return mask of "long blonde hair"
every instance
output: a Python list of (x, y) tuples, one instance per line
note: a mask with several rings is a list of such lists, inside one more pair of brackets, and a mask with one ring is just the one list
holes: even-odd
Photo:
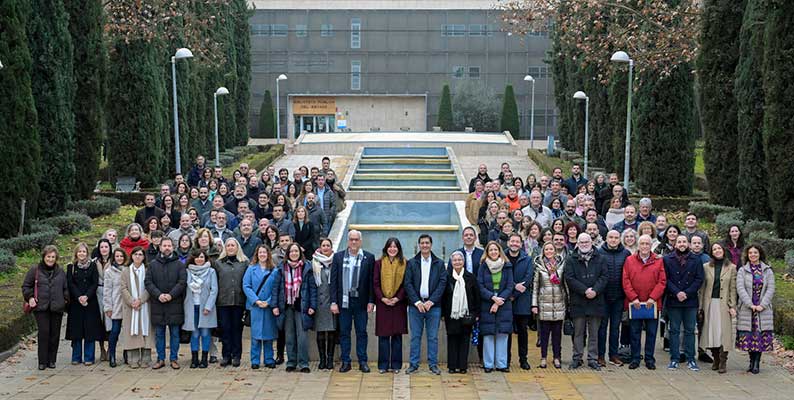
[(233, 241), (237, 246), (237, 251), (234, 257), (238, 262), (243, 262), (247, 263), (249, 261), (247, 257), (243, 252), (241, 246), (238, 241), (234, 238), (228, 238), (224, 243), (223, 249), (218, 258), (220, 260), (221, 260), (229, 256), (226, 252), (226, 245)]

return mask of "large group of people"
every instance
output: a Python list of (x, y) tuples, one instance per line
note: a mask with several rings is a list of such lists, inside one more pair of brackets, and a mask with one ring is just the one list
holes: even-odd
[(530, 369), (528, 330), (538, 330), (539, 368), (562, 368), (562, 337), (571, 336), (573, 349), (568, 367), (600, 369), (608, 365), (656, 368), (655, 352), (658, 333), (670, 355), (669, 370), (684, 362), (690, 370), (699, 371), (698, 360), (709, 360), (714, 370), (724, 373), (730, 348), (750, 352), (749, 372), (758, 373), (761, 354), (772, 349), (774, 277), (761, 246), (745, 243), (740, 227), (732, 225), (723, 240), (711, 240), (692, 213), (686, 216), (683, 229), (654, 214), (648, 197), (633, 205), (614, 174), (588, 180), (575, 164), (567, 180), (557, 168), (551, 176), (517, 178), (505, 162), (497, 178), (490, 178), (486, 166), (480, 165), (465, 203), (469, 225), (462, 229), (462, 246), (443, 261), (433, 251), (433, 236), (423, 233), (417, 239), (418, 254), (406, 255), (398, 238), (388, 238), (377, 256), (363, 249), (364, 234), (350, 229), (341, 252), (328, 236), (336, 214), (345, 207), (344, 194), (326, 156), (319, 167), (308, 168), (255, 171), (244, 164), (227, 179), (219, 167), (207, 168), (200, 156), (186, 179), (177, 174), (173, 183), (161, 185), (160, 194), (145, 194), (145, 203), (122, 235), (109, 228), (93, 247), (79, 242), (64, 270), (57, 247), (45, 246), (40, 263), (29, 269), (21, 289), (39, 328), (38, 369), (55, 368), (62, 317), (67, 312), (66, 339), (72, 342), (72, 364), (96, 364), (95, 348), (100, 347), (99, 361), (136, 367), (180, 369), (180, 343), (190, 344), (190, 368), (241, 366), (243, 358), (243, 330), (250, 327), (250, 368), (275, 368), (284, 362), (287, 371), (309, 372), (309, 332), (314, 331), (320, 370), (351, 371), (354, 335), (357, 370), (370, 373), (367, 353), (368, 319), (374, 311), (378, 347), (377, 368), (380, 373), (399, 373), (403, 367), (403, 337), (408, 333), (410, 350), (406, 374), (420, 371), (423, 336), (426, 342), (426, 362), (430, 373), (439, 374), (439, 332), (443, 319), (446, 335), (448, 373), (467, 373), (470, 348), (475, 347), (484, 372), (508, 372), (515, 338), (520, 369)]

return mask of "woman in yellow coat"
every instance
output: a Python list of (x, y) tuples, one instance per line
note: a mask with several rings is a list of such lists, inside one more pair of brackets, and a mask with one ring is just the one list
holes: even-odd
[(700, 347), (711, 350), (714, 361), (711, 370), (719, 370), (719, 373), (726, 373), (728, 349), (734, 345), (735, 337), (735, 331), (731, 320), (736, 317), (737, 291), (736, 286), (737, 268), (731, 261), (730, 255), (722, 243), (714, 243), (711, 247), (711, 260), (704, 265), (704, 281), (699, 292), (699, 303), (703, 324), (700, 334)]

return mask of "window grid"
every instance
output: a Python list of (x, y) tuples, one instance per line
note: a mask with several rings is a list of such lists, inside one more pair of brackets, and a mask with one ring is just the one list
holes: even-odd
[(469, 78), (474, 79), (480, 79), (480, 66), (470, 66), (469, 69)]
[(453, 69), (453, 77), (457, 79), (463, 79), (465, 76), (466, 72), (466, 68), (463, 66), (454, 66)]
[(359, 49), (361, 46), (361, 18), (351, 18), (351, 29), (350, 35), (351, 44), (350, 42), (351, 49)]
[(321, 37), (333, 37), (334, 35), (334, 28), (332, 24), (322, 24), (321, 27)]
[(270, 36), (271, 28), (269, 24), (252, 24), (251, 27), (251, 35), (256, 36)]
[(303, 24), (297, 24), (295, 28), (295, 33), (296, 37), (307, 37), (308, 35), (308, 29), (307, 25)]
[(361, 61), (357, 60), (351, 60), (351, 90), (361, 90)]
[(447, 37), (462, 37), (466, 36), (466, 25), (462, 24), (446, 24), (442, 26), (442, 36)]
[(271, 36), (274, 37), (286, 37), (288, 36), (289, 26), (285, 24), (273, 24), (271, 27)]

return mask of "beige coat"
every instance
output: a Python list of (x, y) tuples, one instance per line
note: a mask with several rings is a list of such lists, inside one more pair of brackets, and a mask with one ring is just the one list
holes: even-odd
[[(154, 328), (150, 322), (149, 331), (149, 336), (144, 336), (140, 335), (132, 336), (131, 331), (130, 324), (132, 320), (132, 304), (133, 300), (130, 290), (130, 267), (128, 266), (121, 271), (120, 287), (122, 299), (122, 327), (120, 336), (120, 340), (123, 350), (134, 350), (143, 348), (150, 349), (155, 348), (155, 333)], [(142, 302), (146, 302), (150, 299), (148, 293), (145, 289), (141, 298)], [(136, 286), (140, 287), (144, 287), (144, 282), (136, 282)]]
[[(559, 321), (564, 320), (566, 311), (566, 292), (564, 284), (555, 285), (550, 282), (551, 274), (544, 261), (542, 261), (542, 255), (534, 258), (534, 266), (535, 270), (534, 274), (532, 290), (532, 307), (538, 307), (538, 319), (542, 321)], [(563, 262), (561, 258), (558, 260), (557, 275), (562, 282), (563, 276)]]
[(468, 222), (472, 225), (477, 225), (478, 221), (478, 215), (484, 199), (481, 195), (481, 199), (476, 199), (476, 193), (471, 193), (466, 197), (465, 204), (465, 211)]
[[(722, 333), (721, 342), (724, 351), (733, 348), (735, 337), (735, 330), (732, 323), (732, 319), (729, 313), (730, 308), (736, 309), (737, 305), (737, 295), (736, 286), (737, 270), (735, 265), (726, 259), (723, 266), (719, 277), (720, 283), (720, 299), (721, 333)], [(703, 327), (701, 331), (701, 335), (706, 335), (710, 328), (710, 324), (709, 315), (711, 303), (711, 295), (715, 281), (715, 269), (711, 262), (704, 264), (704, 281), (699, 291), (699, 305), (704, 317)]]
[(120, 281), (122, 272), (113, 266), (108, 266), (104, 273), (103, 313), (110, 311), (112, 312), (110, 319), (123, 319), (122, 312), (121, 281)]

